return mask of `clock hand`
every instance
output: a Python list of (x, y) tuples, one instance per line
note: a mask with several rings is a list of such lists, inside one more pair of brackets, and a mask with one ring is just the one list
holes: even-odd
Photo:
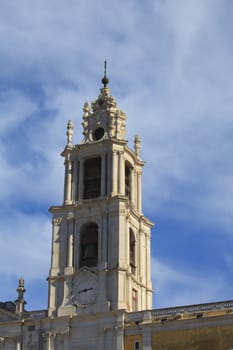
[(84, 293), (90, 290), (93, 290), (93, 288), (86, 288), (80, 291), (78, 291), (78, 294)]

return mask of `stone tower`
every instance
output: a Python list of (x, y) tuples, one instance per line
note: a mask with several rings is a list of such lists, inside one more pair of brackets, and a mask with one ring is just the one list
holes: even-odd
[(65, 160), (64, 203), (60, 206), (51, 206), (50, 211), (53, 215), (53, 229), (51, 267), (49, 275), (49, 316), (56, 316), (76, 314), (92, 314), (123, 309), (130, 311), (136, 311), (152, 308), (152, 299), (150, 241), (152, 223), (142, 214), (141, 176), (144, 163), (140, 158), (140, 138), (136, 136), (134, 142), (134, 150), (129, 148), (125, 139), (125, 113), (119, 109), (107, 86), (106, 67), (103, 80), (103, 86), (97, 99), (90, 105), (86, 102), (83, 109), (83, 132), (84, 138), (80, 144), (72, 144), (73, 124), (70, 120), (67, 127), (67, 144), (62, 154)]

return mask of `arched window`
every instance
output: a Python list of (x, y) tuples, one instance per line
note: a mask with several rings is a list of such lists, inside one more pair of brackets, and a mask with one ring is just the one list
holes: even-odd
[(84, 193), (83, 198), (86, 199), (99, 197), (101, 193), (101, 158), (93, 158), (91, 159), (86, 159), (84, 162)]
[(134, 275), (136, 271), (136, 243), (135, 236), (131, 228), (130, 227), (129, 234), (129, 243), (130, 259), (130, 263), (131, 271)]
[(81, 229), (80, 244), (80, 254), (79, 267), (85, 266), (90, 267), (96, 266), (98, 262), (98, 227), (96, 223), (91, 223), (89, 224), (84, 226), (82, 230)]

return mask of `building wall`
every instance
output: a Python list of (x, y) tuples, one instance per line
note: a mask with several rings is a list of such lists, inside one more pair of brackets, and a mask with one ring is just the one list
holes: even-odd
[(233, 349), (233, 325), (228, 325), (224, 326), (220, 324), (219, 326), (188, 329), (168, 331), (157, 332), (153, 332), (152, 337), (152, 349), (155, 350), (196, 350), (224, 350)]
[[(190, 306), (167, 309), (161, 309), (125, 314), (125, 346), (124, 350), (135, 350), (135, 345), (136, 341), (140, 342), (139, 350), (233, 350), (233, 311), (232, 302), (224, 302), (194, 305)], [(202, 309), (207, 312), (200, 313)], [(184, 311), (182, 314), (177, 311)], [(176, 309), (177, 313), (173, 314)]]
[[(233, 325), (221, 325), (221, 321), (219, 318), (219, 326), (210, 327), (206, 327), (199, 322), (199, 326), (198, 328), (171, 330), (166, 329), (163, 331), (156, 331), (152, 325), (151, 332), (151, 344), (148, 345), (147, 350), (217, 350), (233, 350)], [(143, 325), (137, 333), (139, 334), (127, 335), (125, 337), (125, 350), (135, 350), (135, 343), (139, 342), (140, 346), (139, 350), (144, 350), (143, 342), (148, 344), (142, 335), (143, 331)], [(144, 326), (144, 327), (148, 327), (148, 325)]]
[(142, 349), (142, 336), (141, 334), (137, 334), (135, 335), (129, 335), (125, 337), (125, 350), (135, 350), (136, 348), (135, 346), (136, 342), (139, 342), (139, 349)]

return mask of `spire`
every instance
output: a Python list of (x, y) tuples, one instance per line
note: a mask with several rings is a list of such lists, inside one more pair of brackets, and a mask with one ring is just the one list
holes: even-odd
[(106, 73), (107, 63), (105, 59), (104, 64), (104, 76), (102, 80), (102, 82), (104, 86), (104, 88), (106, 88), (108, 83), (109, 83), (109, 79), (107, 77)]
[(16, 301), (15, 300), (16, 306), (16, 313), (22, 315), (24, 311), (24, 306), (26, 303), (26, 301), (24, 299), (24, 294), (26, 290), (24, 287), (24, 281), (23, 277), (21, 277), (18, 282), (18, 288), (16, 290), (18, 293), (18, 297)]
[(90, 106), (86, 103), (84, 104), (83, 113), (83, 121), (82, 125), (84, 138), (82, 142), (83, 143), (95, 142), (103, 140), (110, 139), (125, 140), (125, 125), (126, 115), (122, 110), (118, 109), (117, 104), (114, 98), (110, 93), (110, 88), (106, 85), (110, 82), (107, 76), (107, 63), (105, 59), (104, 64), (104, 75), (102, 79), (103, 86), (100, 89), (100, 94), (96, 100), (92, 102)]

